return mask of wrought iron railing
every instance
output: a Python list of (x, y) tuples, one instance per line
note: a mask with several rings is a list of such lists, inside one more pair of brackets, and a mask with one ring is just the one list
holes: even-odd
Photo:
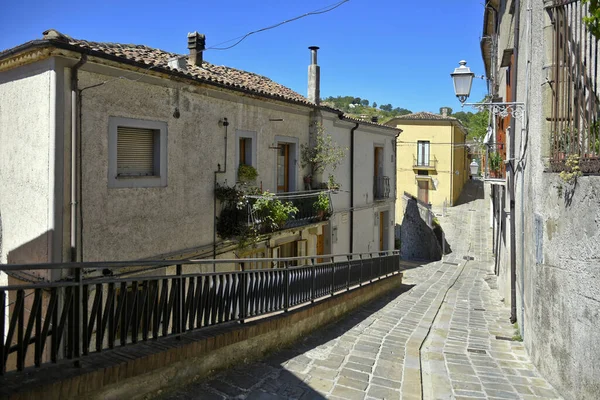
[(589, 4), (580, 0), (572, 1), (556, 0), (548, 5), (553, 28), (553, 58), (552, 79), (548, 81), (552, 94), (551, 114), (550, 118), (551, 156), (550, 162), (552, 171), (561, 171), (565, 169), (565, 163), (569, 155), (579, 156), (579, 166), (584, 173), (600, 173), (600, 105), (598, 83), (598, 40), (586, 26), (582, 19), (590, 15)]
[[(9, 318), (0, 318), (0, 374), (22, 371), (27, 367), (57, 362), (65, 358), (76, 361), (91, 353), (151, 340), (155, 340), (226, 323), (242, 323), (247, 318), (261, 316), (311, 302), (396, 273), (400, 269), (399, 254), (396, 250), (376, 253), (268, 259), (206, 260), (175, 262), (171, 261), (12, 265), (1, 265), (0, 269), (10, 274), (18, 271), (47, 270), (75, 275), (62, 281), (0, 286), (0, 308)], [(276, 262), (279, 268), (213, 273), (193, 273), (205, 265), (229, 264), (238, 269), (246, 263)], [(125, 269), (138, 276), (111, 276)], [(175, 275), (157, 275), (172, 266)], [(324, 259), (330, 262), (317, 263)]]
[[(305, 191), (301, 192), (278, 193), (273, 195), (272, 201), (289, 202), (299, 210), (297, 212), (289, 214), (287, 220), (280, 224), (273, 224), (273, 220), (270, 209), (258, 210), (255, 207), (256, 201), (262, 196), (248, 196), (246, 205), (248, 216), (248, 223), (254, 226), (258, 232), (263, 233), (275, 230), (287, 229), (305, 225), (316, 222), (325, 220), (331, 215), (333, 208), (330, 193), (329, 191)], [(320, 197), (326, 200), (321, 203), (322, 207), (316, 205)]]
[(374, 186), (373, 191), (375, 200), (379, 200), (388, 199), (390, 196), (390, 181), (389, 177), (385, 176), (374, 176)]
[(437, 169), (437, 165), (438, 161), (436, 157), (435, 156), (430, 159), (417, 159), (417, 158), (413, 156), (413, 169), (433, 169), (433, 170)]

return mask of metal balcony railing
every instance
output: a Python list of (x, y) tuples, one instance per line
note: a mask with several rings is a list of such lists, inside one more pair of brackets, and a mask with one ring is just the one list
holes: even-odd
[[(7, 265), (1, 265), (1, 269), (9, 274), (38, 270), (52, 271), (48, 276), (70, 276), (56, 282), (29, 283), (0, 286), (0, 309), (9, 316), (0, 318), (0, 375), (14, 376), (27, 368), (58, 363), (61, 359), (82, 360), (89, 354), (178, 335), (225, 323), (242, 322), (247, 318), (262, 316), (312, 302), (326, 296), (333, 296), (373, 281), (395, 275), (400, 271), (399, 251), (268, 259), (257, 259), (115, 262)], [(203, 265), (233, 264), (237, 269), (230, 272), (196, 273)], [(242, 271), (241, 265), (262, 261), (279, 267), (275, 268)], [(174, 266), (175, 274), (165, 276), (163, 272)], [(116, 275), (126, 269), (137, 276)], [(138, 276), (142, 272), (148, 276)]]
[(374, 199), (379, 200), (388, 199), (390, 196), (390, 181), (389, 177), (385, 176), (374, 176), (374, 186), (373, 190), (374, 194)]
[(435, 156), (430, 159), (426, 160), (419, 160), (415, 157), (413, 155), (413, 169), (421, 169), (436, 170), (438, 161), (436, 157)]
[[(266, 197), (262, 196), (248, 196), (246, 205), (248, 216), (248, 223), (256, 228), (258, 232), (263, 233), (297, 227), (320, 221), (326, 220), (331, 214), (333, 210), (331, 204), (331, 196), (329, 191), (305, 191), (303, 192), (294, 192), (274, 194), (270, 201), (285, 203), (289, 202), (299, 210), (297, 212), (288, 214), (288, 218), (284, 221), (278, 220), (277, 216), (272, 214), (274, 208), (268, 208), (261, 210), (257, 210), (255, 206), (258, 199)], [(322, 201), (319, 203), (320, 195)], [(322, 205), (319, 208), (317, 204)]]

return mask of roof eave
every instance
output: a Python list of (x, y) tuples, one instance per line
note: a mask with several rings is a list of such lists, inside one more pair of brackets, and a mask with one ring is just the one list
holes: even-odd
[[(78, 46), (59, 40), (37, 39), (4, 51), (0, 53), (0, 61), (7, 59), (24, 52), (39, 48), (52, 47), (60, 49), (73, 51), (79, 53), (120, 63), (144, 69), (147, 69), (152, 65), (99, 51)], [(243, 88), (193, 76), (193, 75), (168, 68), (157, 66), (152, 68), (153, 71), (192, 81), (210, 85), (225, 89), (241, 92), (261, 97), (312, 108), (316, 106), (308, 101), (305, 102), (271, 94), (250, 90)]]

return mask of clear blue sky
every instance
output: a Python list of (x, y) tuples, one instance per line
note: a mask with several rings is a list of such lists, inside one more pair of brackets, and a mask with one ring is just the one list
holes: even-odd
[[(473, 72), (480, 75), (484, 73), (479, 44), (483, 23), (483, 0), (463, 0), (455, 1), (351, 0), (329, 13), (307, 17), (271, 30), (253, 35), (232, 49), (224, 51), (205, 51), (205, 60), (215, 64), (233, 67), (264, 75), (304, 95), (307, 87), (307, 66), (310, 60), (309, 45), (319, 46), (319, 64), (321, 68), (321, 97), (347, 95), (417, 111), (439, 111), (440, 106), (450, 106), (457, 112), (461, 106), (454, 96), (450, 74), (461, 59), (466, 59)], [(296, 16), (334, 4), (337, 0), (290, 0), (166, 1), (140, 0), (65, 1), (0, 0), (0, 49), (6, 49), (42, 36), (44, 30), (52, 28), (79, 39), (141, 44), (183, 54), (187, 53), (187, 33), (193, 31), (205, 33), (208, 47)], [(478, 101), (486, 94), (484, 80), (474, 80), (471, 101)]]

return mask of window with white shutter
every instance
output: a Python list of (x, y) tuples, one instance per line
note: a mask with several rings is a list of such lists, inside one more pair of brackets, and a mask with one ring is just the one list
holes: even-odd
[(109, 164), (108, 179), (109, 187), (121, 188), (130, 187), (148, 187), (167, 186), (167, 126), (166, 122), (140, 120), (118, 117), (110, 117), (109, 126)]
[(117, 129), (117, 176), (122, 177), (147, 176), (156, 176), (159, 172), (155, 165), (157, 161), (155, 155), (156, 152), (155, 139), (158, 133), (156, 130), (141, 128), (136, 128), (119, 126)]

